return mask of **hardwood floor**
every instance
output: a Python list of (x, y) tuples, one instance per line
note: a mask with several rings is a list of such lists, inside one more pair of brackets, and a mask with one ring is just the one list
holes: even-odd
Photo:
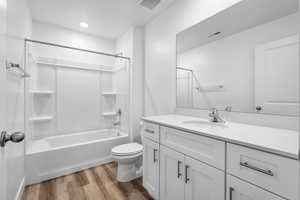
[(72, 174), (57, 178), (37, 184), (26, 186), (23, 196), (22, 200), (148, 200), (152, 199), (142, 185), (142, 180), (140, 179), (132, 181), (128, 183), (121, 183), (117, 182), (116, 178), (116, 174), (117, 166), (115, 163), (109, 163), (97, 167), (85, 170)]

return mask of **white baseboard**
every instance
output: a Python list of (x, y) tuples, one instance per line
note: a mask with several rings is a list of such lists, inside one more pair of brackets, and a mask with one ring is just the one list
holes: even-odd
[(21, 200), (22, 199), (23, 191), (24, 193), (25, 181), (25, 177), (24, 177), (21, 182), (19, 186), (18, 191), (16, 195), (15, 200)]
[(99, 159), (87, 162), (78, 164), (79, 165), (64, 168), (60, 169), (56, 169), (52, 171), (44, 173), (39, 174), (35, 177), (30, 180), (27, 179), (26, 185), (29, 185), (39, 183), (43, 181), (49, 180), (55, 178), (66, 175), (70, 174), (86, 169), (94, 167), (107, 163), (112, 162), (113, 160), (111, 156), (108, 157)]

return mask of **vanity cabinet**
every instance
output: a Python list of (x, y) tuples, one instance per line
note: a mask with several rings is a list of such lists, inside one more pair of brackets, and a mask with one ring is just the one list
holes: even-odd
[(161, 162), (160, 171), (160, 199), (167, 200), (196, 200), (200, 199), (211, 200), (224, 199), (225, 189), (225, 174), (224, 172), (199, 161), (189, 157), (172, 149), (167, 147), (161, 146), (160, 153)]
[(165, 146), (175, 149), (180, 152), (217, 168), (225, 171), (225, 142), (213, 139), (199, 135), (179, 130), (173, 128), (165, 127), (161, 126), (160, 133), (160, 143)]
[(227, 195), (226, 200), (284, 200), (284, 199), (278, 196), (253, 185), (243, 181), (228, 174), (227, 179)]
[(298, 161), (280, 156), (241, 146), (233, 144), (227, 144), (227, 168), (228, 173), (238, 177), (262, 188), (291, 200), (299, 200), (299, 179), (294, 177), (299, 177), (299, 168)]
[(201, 199), (210, 200), (219, 200), (225, 199), (225, 172), (205, 164), (201, 162), (186, 156), (185, 161), (186, 176), (185, 178), (186, 182), (185, 187), (185, 200), (197, 200)]
[(142, 130), (144, 147), (144, 178), (143, 182), (145, 187), (153, 198), (163, 200), (197, 200), (201, 199), (210, 200), (281, 200), (285, 199), (294, 200), (299, 200), (299, 161), (294, 159), (248, 147), (217, 139), (195, 131), (191, 132), (180, 129), (148, 122), (144, 126)]
[(161, 162), (160, 169), (160, 199), (169, 200), (194, 200), (203, 199), (207, 200), (224, 199), (225, 177), (225, 173), (215, 168), (198, 161), (178, 152), (167, 147), (161, 146), (160, 153)]
[(143, 185), (149, 193), (153, 198), (158, 199), (159, 191), (159, 164), (160, 160), (159, 155), (159, 144), (145, 137), (144, 139), (143, 137), (143, 152), (144, 150), (143, 157)]
[(160, 151), (160, 199), (163, 200), (184, 200), (184, 188), (185, 184), (184, 179), (184, 155), (164, 146), (161, 146)]
[(155, 124), (144, 122), (142, 127), (142, 131), (143, 153), (143, 185), (144, 187), (154, 199), (159, 199), (159, 176), (160, 156), (159, 135), (159, 126)]
[(159, 142), (159, 125), (146, 122), (144, 122), (142, 128), (142, 136), (146, 138), (148, 138), (156, 142)]

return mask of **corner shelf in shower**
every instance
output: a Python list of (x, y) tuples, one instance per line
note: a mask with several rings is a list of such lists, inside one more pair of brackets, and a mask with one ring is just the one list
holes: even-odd
[(29, 92), (33, 94), (40, 95), (50, 95), (54, 93), (54, 91), (50, 90), (30, 90)]
[(117, 112), (106, 112), (102, 113), (102, 115), (108, 117), (112, 116), (116, 116), (117, 114)]
[(52, 120), (53, 118), (53, 116), (44, 116), (42, 117), (35, 117), (29, 118), (29, 121), (35, 122), (48, 121)]

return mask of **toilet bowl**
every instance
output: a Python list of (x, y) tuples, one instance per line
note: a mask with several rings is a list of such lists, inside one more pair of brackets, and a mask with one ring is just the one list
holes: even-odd
[(117, 171), (117, 180), (120, 182), (128, 182), (137, 178), (141, 176), (142, 157), (143, 153), (143, 147), (141, 144), (135, 143), (127, 143), (129, 144), (125, 144), (114, 147), (111, 151), (111, 154), (113, 158), (117, 163), (118, 164)]

